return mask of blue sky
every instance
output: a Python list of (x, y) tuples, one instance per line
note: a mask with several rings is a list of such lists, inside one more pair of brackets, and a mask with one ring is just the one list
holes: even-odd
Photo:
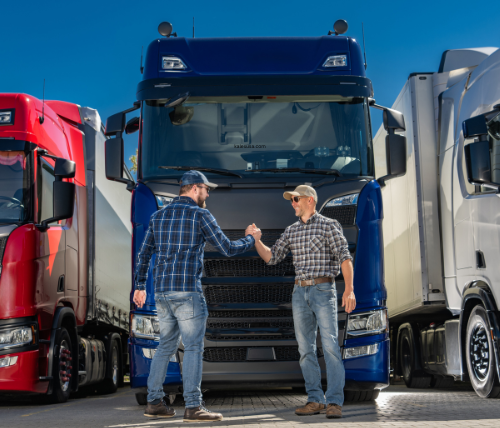
[[(7, 2), (2, 8), (0, 67), (0, 92), (24, 92), (41, 98), (44, 77), (46, 81), (46, 98), (63, 100), (98, 109), (103, 121), (111, 114), (130, 107), (135, 99), (136, 87), (141, 78), (139, 70), (141, 49), (158, 37), (157, 26), (162, 20), (171, 22), (179, 36), (192, 37), (192, 17), (196, 18), (196, 37), (277, 36), (315, 36), (327, 34), (337, 19), (346, 19), (350, 25), (347, 34), (361, 41), (361, 23), (364, 22), (368, 65), (367, 73), (373, 82), (377, 103), (390, 106), (411, 72), (437, 71), (442, 53), (448, 49), (494, 46), (500, 46), (500, 2), (478, 3), (459, 0), (452, 2), (426, 1), (413, 2), (395, 1), (359, 1), (355, 2), (278, 0), (229, 1), (223, 0), (159, 1), (155, 0), (110, 2), (89, 0), (82, 2), (55, 1), (31, 2)], [(126, 159), (134, 152), (137, 145), (137, 133), (126, 138)], [(381, 123), (381, 113), (372, 110), (374, 134)]]

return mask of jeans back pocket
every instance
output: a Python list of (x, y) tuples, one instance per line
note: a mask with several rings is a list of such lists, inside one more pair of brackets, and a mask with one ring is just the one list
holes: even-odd
[(183, 298), (179, 299), (173, 299), (169, 300), (169, 304), (172, 312), (175, 317), (179, 320), (186, 320), (190, 319), (194, 317), (194, 313), (193, 296)]

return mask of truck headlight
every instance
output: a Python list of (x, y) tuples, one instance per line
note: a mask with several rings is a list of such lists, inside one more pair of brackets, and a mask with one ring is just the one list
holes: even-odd
[(372, 312), (348, 315), (347, 328), (346, 333), (348, 337), (356, 337), (370, 335), (380, 334), (388, 331), (387, 311), (384, 309), (378, 310)]
[(158, 316), (131, 314), (131, 335), (138, 338), (151, 339), (159, 342), (160, 334), (160, 330)]
[(326, 207), (336, 207), (340, 206), (357, 205), (359, 194), (360, 193), (356, 193), (354, 194), (346, 195), (341, 197), (330, 200), (325, 206)]
[(6, 110), (0, 110), (0, 125), (10, 125), (14, 124), (14, 109), (10, 109)]
[(187, 69), (187, 67), (183, 61), (179, 58), (174, 56), (163, 56), (162, 59), (162, 69), (164, 70), (175, 71), (183, 71)]
[(35, 344), (36, 335), (35, 334), (35, 326), (18, 326), (14, 327), (0, 330), (0, 350), (24, 346), (26, 345)]
[(173, 199), (174, 198), (160, 195), (155, 195), (157, 203), (158, 208), (160, 209), (170, 204), (173, 200)]

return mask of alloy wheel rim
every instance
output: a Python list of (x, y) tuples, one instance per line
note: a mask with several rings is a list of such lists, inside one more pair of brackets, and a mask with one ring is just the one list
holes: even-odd
[(482, 323), (477, 323), (473, 329), (470, 338), (470, 361), (475, 377), (481, 381), (487, 377), (489, 368), (490, 356), (490, 351), (486, 328)]

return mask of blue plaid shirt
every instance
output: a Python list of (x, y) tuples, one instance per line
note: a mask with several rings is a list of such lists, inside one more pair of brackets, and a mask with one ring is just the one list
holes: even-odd
[(250, 235), (236, 241), (231, 241), (226, 237), (209, 211), (198, 206), (194, 200), (186, 196), (178, 196), (164, 208), (154, 213), (151, 217), (144, 241), (137, 257), (135, 279), (135, 290), (144, 290), (148, 274), (149, 265), (152, 254), (157, 254), (153, 271), (155, 292), (179, 291), (188, 292), (202, 292), (201, 282), (205, 242), (207, 241), (221, 253), (228, 257), (246, 252), (254, 246), (255, 242), (254, 238)]

